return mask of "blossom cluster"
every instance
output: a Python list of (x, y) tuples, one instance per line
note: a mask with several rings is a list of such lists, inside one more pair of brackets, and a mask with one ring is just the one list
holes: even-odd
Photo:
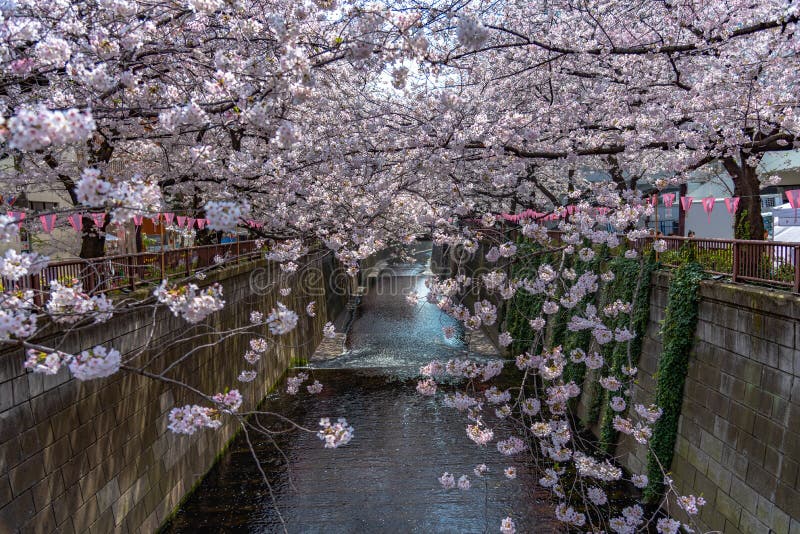
[(180, 316), (190, 323), (196, 323), (202, 321), (209, 315), (224, 308), (225, 302), (222, 298), (222, 286), (216, 283), (201, 290), (196, 284), (189, 284), (174, 288), (168, 288), (168, 284), (165, 279), (153, 293), (159, 303), (166, 304), (175, 316)]
[(317, 432), (317, 436), (325, 443), (325, 448), (337, 448), (350, 442), (353, 436), (354, 430), (352, 426), (348, 425), (346, 419), (340, 417), (335, 423), (331, 423), (330, 418), (322, 418), (319, 423), (321, 429)]

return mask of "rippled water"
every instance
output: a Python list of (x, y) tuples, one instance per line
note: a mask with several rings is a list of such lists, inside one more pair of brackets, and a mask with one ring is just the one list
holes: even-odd
[[(434, 358), (445, 359), (461, 355), (466, 347), (461, 335), (449, 341), (441, 334), (441, 326), (455, 323), (432, 305), (420, 303), (415, 311), (405, 303), (405, 294), (411, 290), (426, 292), (420, 268), (410, 266), (395, 272), (403, 276), (378, 279), (364, 298), (351, 329), (345, 354), (307, 371), (324, 384), (324, 391), (315, 399), (277, 394), (267, 400), (262, 409), (281, 413), (309, 428), (316, 428), (320, 417), (346, 417), (356, 430), (352, 443), (335, 450), (324, 449), (316, 435), (295, 431), (270, 437), (250, 435), (273, 490), (274, 501), (261, 477), (243, 435), (239, 436), (164, 532), (282, 532), (281, 516), (288, 533), (465, 533), (498, 532), (501, 519), (510, 514), (516, 521), (518, 532), (547, 532), (555, 530), (548, 507), (535, 492), (535, 474), (520, 460), (513, 462), (501, 457), (493, 447), (480, 449), (466, 437), (464, 416), (416, 393), (413, 377), (419, 366)], [(437, 480), (443, 471), (469, 475), (474, 487), (466, 491), (442, 489)], [(487, 463), (491, 472), (481, 480), (471, 473), (477, 463)], [(504, 467), (514, 464), (520, 471), (516, 481), (501, 476)]]

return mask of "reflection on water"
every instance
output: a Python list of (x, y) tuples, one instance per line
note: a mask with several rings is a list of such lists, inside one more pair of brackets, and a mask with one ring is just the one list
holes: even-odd
[[(346, 417), (355, 428), (355, 436), (349, 445), (335, 450), (325, 449), (315, 435), (297, 431), (269, 436), (250, 434), (272, 488), (275, 503), (261, 477), (243, 436), (239, 436), (167, 528), (165, 532), (281, 532), (281, 516), (289, 533), (380, 533), (384, 532), (455, 533), (498, 532), (501, 518), (514, 516), (519, 532), (546, 532), (555, 530), (536, 487), (535, 475), (524, 463), (499, 456), (494, 447), (480, 449), (466, 437), (464, 417), (433, 399), (415, 393), (415, 380), (403, 380), (416, 374), (418, 367), (433, 358), (446, 359), (460, 355), (466, 348), (461, 336), (447, 341), (440, 328), (456, 323), (422, 298), (416, 310), (406, 303), (405, 296), (411, 289), (425, 295), (424, 277), (418, 275), (420, 268), (411, 268), (402, 276), (374, 281), (352, 325), (345, 355), (308, 370), (312, 378), (324, 383), (323, 393), (311, 400), (305, 392), (293, 398), (280, 392), (267, 400), (263, 409), (284, 414), (309, 428), (316, 428), (320, 417)], [(442, 489), (437, 480), (443, 471), (469, 475), (474, 487), (466, 491)], [(478, 463), (486, 463), (490, 469), (488, 477), (479, 480), (472, 471)], [(502, 477), (503, 468), (514, 464), (520, 471), (516, 481)], [(499, 426), (495, 432), (501, 439), (507, 435)]]
[[(337, 359), (313, 364), (318, 367), (337, 368), (381, 368), (392, 374), (403, 373), (402, 367), (408, 367), (412, 375), (416, 375), (419, 367), (432, 359), (447, 359), (463, 355), (466, 345), (457, 321), (441, 312), (437, 307), (427, 302), (424, 297), (428, 294), (424, 276), (387, 276), (382, 276), (372, 283), (359, 308), (347, 339), (347, 352)], [(420, 296), (419, 303), (415, 306), (410, 305), (405, 297), (414, 291)], [(442, 331), (443, 326), (452, 326), (458, 334), (447, 340)]]

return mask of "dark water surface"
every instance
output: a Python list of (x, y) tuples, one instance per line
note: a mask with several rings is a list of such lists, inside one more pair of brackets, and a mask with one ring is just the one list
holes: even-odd
[[(467, 438), (463, 415), (415, 392), (417, 368), (433, 358), (444, 359), (461, 356), (466, 347), (462, 339), (444, 340), (440, 327), (454, 322), (432, 305), (420, 303), (415, 310), (406, 304), (404, 294), (413, 288), (424, 294), (424, 277), (411, 267), (402, 276), (378, 280), (364, 298), (349, 335), (347, 353), (307, 371), (325, 385), (322, 393), (312, 400), (304, 390), (295, 398), (280, 392), (267, 400), (262, 409), (282, 413), (308, 428), (317, 429), (320, 417), (345, 417), (356, 430), (352, 442), (336, 450), (324, 449), (316, 435), (295, 431), (268, 438), (251, 432), (253, 443), (273, 489), (275, 503), (261, 477), (243, 434), (236, 438), (226, 455), (215, 466), (164, 531), (174, 533), (205, 532), (283, 532), (278, 509), (289, 533), (468, 533), (499, 532), (500, 520), (510, 514), (517, 524), (517, 532), (554, 532), (549, 506), (541, 500), (534, 473), (523, 462), (501, 457), (492, 443), (482, 450)], [(473, 484), (470, 490), (442, 489), (437, 479), (444, 471), (469, 477)], [(516, 480), (508, 480), (501, 474), (504, 467), (512, 465), (520, 470)], [(486, 463), (491, 470), (482, 480), (472, 473), (478, 463)]]

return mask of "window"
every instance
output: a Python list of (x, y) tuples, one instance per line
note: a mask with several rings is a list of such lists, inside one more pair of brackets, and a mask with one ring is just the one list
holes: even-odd
[(58, 206), (58, 202), (33, 201), (29, 201), (29, 206), (32, 211), (37, 212), (41, 212), (55, 210)]

